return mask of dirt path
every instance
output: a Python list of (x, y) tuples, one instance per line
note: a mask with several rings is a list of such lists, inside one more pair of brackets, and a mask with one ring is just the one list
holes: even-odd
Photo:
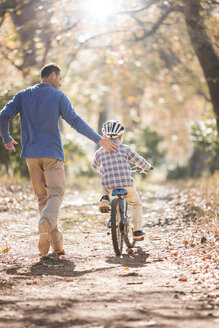
[(6, 191), (5, 186), (0, 186), (1, 199), (0, 208), (1, 249), (0, 260), (0, 328), (70, 327), (97, 328), (134, 328), (141, 327), (208, 328), (219, 327), (219, 267), (217, 255), (218, 240), (203, 239), (202, 232), (198, 230), (185, 204), (186, 192), (175, 187), (149, 184), (145, 190), (140, 192), (144, 208), (144, 228), (147, 233), (146, 239), (136, 245), (142, 248), (135, 248), (133, 254), (124, 253), (123, 257), (115, 257), (111, 243), (111, 236), (107, 234), (106, 222), (108, 217), (97, 213), (96, 209), (99, 195), (91, 185), (79, 193), (76, 187), (67, 190), (60, 215), (60, 223), (64, 235), (66, 255), (61, 257), (50, 255), (44, 258), (38, 257), (37, 244), (38, 239), (37, 230), (38, 215), (36, 209), (37, 205), (29, 186), (10, 185)]

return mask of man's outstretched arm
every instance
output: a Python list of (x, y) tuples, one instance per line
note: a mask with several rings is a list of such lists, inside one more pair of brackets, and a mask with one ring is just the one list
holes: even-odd
[(13, 150), (15, 153), (15, 149), (14, 145), (18, 143), (10, 136), (9, 128), (10, 126), (10, 119), (18, 114), (20, 105), (20, 95), (19, 93), (15, 95), (15, 96), (3, 109), (0, 113), (0, 134), (2, 138), (4, 145), (7, 150)]

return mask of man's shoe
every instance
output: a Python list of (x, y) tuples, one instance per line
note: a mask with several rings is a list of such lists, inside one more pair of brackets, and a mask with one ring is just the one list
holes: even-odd
[(136, 230), (138, 231), (134, 231), (133, 234), (133, 239), (138, 240), (143, 240), (145, 235), (145, 232), (141, 230)]
[(51, 242), (50, 242), (53, 252), (53, 253), (57, 251), (58, 252), (63, 252), (64, 247), (63, 246), (63, 240), (62, 233), (59, 231), (57, 225), (54, 230), (51, 233)]
[(110, 200), (108, 195), (104, 195), (106, 196), (102, 196), (101, 200), (100, 198), (99, 211), (101, 213), (108, 213), (110, 210)]
[(52, 250), (53, 254), (61, 255), (65, 255), (65, 253), (64, 249), (54, 249)]
[(47, 220), (41, 220), (38, 227), (40, 235), (38, 246), (39, 251), (41, 256), (45, 256), (49, 251), (50, 245), (50, 229), (48, 223), (45, 221)]

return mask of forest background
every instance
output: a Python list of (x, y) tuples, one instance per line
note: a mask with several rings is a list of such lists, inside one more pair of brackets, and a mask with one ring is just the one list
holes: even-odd
[[(108, 119), (120, 119), (126, 127), (124, 142), (129, 144), (169, 178), (199, 177), (205, 171), (212, 173), (219, 169), (219, 143), (218, 139), (219, 123), (219, 105), (218, 14), (218, 0), (83, 0), (19, 0), (0, 0), (0, 108), (2, 109), (16, 92), (40, 81), (39, 73), (42, 66), (49, 62), (56, 62), (63, 70), (63, 82), (62, 91), (68, 95), (77, 113), (96, 130), (100, 133), (103, 122)], [(66, 156), (66, 165), (71, 173), (91, 175), (90, 162), (96, 147), (76, 133), (61, 120), (60, 124)], [(15, 154), (9, 154), (1, 143), (0, 150), (1, 173), (27, 175), (25, 161), (20, 159), (20, 131), (19, 116), (11, 121), (11, 134), (19, 143)]]
[[(65, 195), (59, 215), (59, 225), (63, 232), (66, 254), (59, 257), (50, 254), (44, 258), (39, 257), (37, 247), (37, 225), (38, 217), (37, 202), (32, 193), (25, 160), (20, 158), (20, 127), (19, 116), (12, 119), (10, 128), (11, 136), (18, 142), (15, 153), (7, 151), (0, 141), (0, 247), (1, 267), (0, 288), (1, 292), (0, 327), (130, 327), (200, 327), (217, 328), (219, 321), (219, 149), (219, 85), (218, 32), (219, 0), (0, 0), (0, 110), (12, 99), (16, 92), (40, 82), (40, 70), (46, 63), (55, 62), (61, 67), (63, 78), (61, 90), (68, 95), (77, 113), (100, 134), (103, 122), (109, 119), (120, 119), (126, 127), (124, 142), (133, 147), (155, 167), (146, 180), (136, 175), (136, 185), (143, 204), (143, 228), (146, 233), (145, 241), (132, 249), (124, 250), (123, 257), (114, 256), (110, 234), (106, 227), (109, 218), (97, 211), (100, 193), (100, 177), (93, 177), (90, 166), (96, 147), (94, 143), (72, 130), (64, 121), (59, 121), (66, 157), (67, 182)], [(165, 177), (179, 181), (163, 181)]]

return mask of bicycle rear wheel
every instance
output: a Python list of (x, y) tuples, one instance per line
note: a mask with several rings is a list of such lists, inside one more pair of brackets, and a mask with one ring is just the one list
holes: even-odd
[(126, 244), (128, 248), (130, 248), (134, 247), (136, 240), (133, 239), (133, 230), (130, 224), (127, 224), (127, 226), (124, 232), (124, 238), (125, 244)]
[(121, 215), (120, 213), (118, 199), (116, 198), (112, 200), (111, 207), (111, 223), (112, 241), (115, 254), (119, 256), (120, 255), (122, 254), (123, 244), (123, 233), (121, 230)]

